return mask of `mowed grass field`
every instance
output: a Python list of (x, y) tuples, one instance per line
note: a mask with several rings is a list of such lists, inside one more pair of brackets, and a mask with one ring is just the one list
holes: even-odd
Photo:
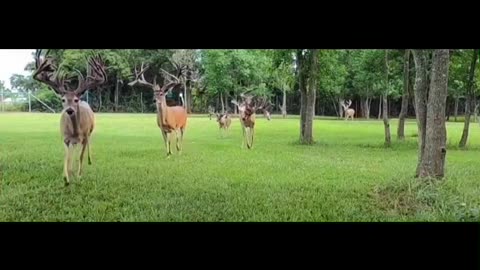
[[(0, 221), (366, 221), (478, 221), (480, 205), (480, 129), (478, 123), (472, 123), (468, 151), (456, 148), (464, 123), (448, 123), (448, 147), (445, 179), (439, 182), (421, 182), (413, 177), (417, 160), (417, 128), (414, 120), (408, 121), (406, 127), (407, 141), (399, 142), (393, 137), (393, 145), (389, 150), (383, 147), (383, 122), (359, 120), (352, 122), (318, 119), (314, 123), (315, 144), (311, 146), (299, 145), (299, 117), (286, 119), (274, 118), (270, 121), (258, 117), (254, 150), (241, 149), (241, 132), (239, 120), (234, 117), (230, 133), (222, 139), (215, 120), (199, 116), (190, 117), (184, 141), (184, 151), (180, 157), (176, 153), (167, 160), (163, 141), (154, 114), (96, 114), (97, 126), (92, 138), (92, 165), (85, 163), (84, 174), (81, 180), (73, 178), (73, 183), (66, 189), (62, 177), (64, 148), (59, 129), (59, 114), (0, 113)], [(391, 120), (392, 135), (396, 134), (397, 120)]]

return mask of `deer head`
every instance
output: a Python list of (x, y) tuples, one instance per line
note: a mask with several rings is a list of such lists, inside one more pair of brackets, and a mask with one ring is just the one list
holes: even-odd
[(352, 102), (353, 101), (349, 100), (347, 101), (343, 101), (342, 106), (344, 109), (345, 110), (346, 110), (351, 106)]
[(89, 89), (93, 89), (106, 82), (107, 78), (104, 63), (100, 55), (94, 55), (87, 59), (87, 73), (86, 80), (83, 76), (80, 71), (76, 70), (78, 74), (78, 84), (76, 90), (71, 90), (69, 84), (71, 80), (67, 79), (66, 73), (55, 64), (55, 60), (46, 53), (44, 59), (41, 59), (41, 50), (37, 50), (35, 56), (35, 70), (32, 76), (35, 80), (42, 82), (50, 86), (55, 93), (62, 99), (63, 108), (66, 113), (71, 116), (74, 116), (78, 110), (78, 106), (82, 95)]
[(174, 87), (180, 84), (180, 80), (175, 76), (167, 72), (162, 69), (163, 72), (174, 79), (174, 81), (171, 81), (162, 87), (156, 82), (157, 75), (154, 76), (153, 82), (149, 82), (145, 79), (144, 75), (145, 71), (150, 67), (144, 65), (142, 62), (140, 70), (139, 72), (135, 66), (135, 79), (127, 85), (132, 86), (136, 84), (146, 86), (150, 88), (154, 91), (154, 101), (158, 104), (166, 104), (166, 93)]

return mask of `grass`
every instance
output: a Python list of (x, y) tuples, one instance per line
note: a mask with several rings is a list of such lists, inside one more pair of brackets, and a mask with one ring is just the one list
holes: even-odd
[[(464, 123), (448, 123), (448, 144), (446, 178), (438, 183), (421, 182), (413, 178), (417, 158), (416, 123), (410, 119), (406, 125), (406, 142), (400, 142), (393, 138), (393, 145), (389, 150), (383, 147), (383, 122), (374, 120), (348, 122), (331, 119), (316, 119), (314, 125), (316, 144), (310, 146), (298, 145), (299, 127), (298, 116), (287, 119), (274, 118), (269, 123), (263, 118), (258, 119), (254, 150), (241, 149), (241, 134), (238, 119), (233, 119), (230, 134), (224, 138), (220, 137), (215, 120), (197, 116), (190, 117), (186, 134), (183, 154), (166, 160), (164, 145), (153, 114), (97, 114), (97, 128), (93, 134), (92, 151), (93, 165), (85, 165), (84, 174), (79, 182), (75, 177), (70, 187), (64, 188), (62, 176), (64, 151), (59, 131), (59, 114), (4, 113), (0, 115), (0, 221), (478, 221), (480, 205), (480, 129), (478, 124), (472, 124), (468, 151), (456, 148)], [(391, 122), (392, 134), (396, 134), (397, 121)]]

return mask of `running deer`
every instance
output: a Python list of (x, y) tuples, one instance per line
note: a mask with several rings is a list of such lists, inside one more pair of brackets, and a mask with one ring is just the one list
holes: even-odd
[(235, 100), (230, 101), (238, 107), (240, 121), (242, 129), (243, 138), (242, 143), (242, 149), (246, 143), (248, 149), (252, 149), (253, 145), (256, 110), (262, 110), (266, 118), (270, 121), (271, 119), (269, 109), (269, 103), (267, 103), (265, 99), (256, 99), (252, 96), (245, 96), (243, 93), (241, 96), (243, 100), (240, 104)]
[(355, 110), (351, 108), (348, 108), (351, 106), (352, 102), (353, 101), (349, 100), (348, 101), (343, 103), (342, 105), (345, 113), (345, 120), (348, 120), (348, 118), (354, 119)]
[(94, 113), (88, 103), (80, 100), (81, 96), (89, 89), (92, 90), (106, 82), (107, 78), (104, 63), (99, 55), (94, 55), (87, 59), (87, 75), (85, 79), (78, 69), (78, 84), (76, 89), (72, 91), (69, 86), (70, 80), (66, 78), (65, 72), (57, 67), (52, 57), (48, 56), (48, 50), (43, 60), (41, 57), (41, 50), (37, 50), (35, 57), (35, 70), (32, 76), (34, 79), (47, 85), (61, 98), (63, 106), (60, 122), (60, 131), (63, 136), (65, 148), (64, 169), (64, 176), (65, 186), (69, 186), (72, 173), (72, 157), (74, 148), (78, 143), (82, 144), (78, 169), (78, 177), (80, 178), (82, 174), (84, 152), (87, 147), (88, 153), (88, 165), (92, 164), (90, 153), (90, 138), (95, 126), (95, 120)]
[(175, 132), (176, 140), (176, 146), (178, 154), (181, 154), (183, 142), (183, 138), (187, 122), (187, 113), (183, 102), (182, 106), (167, 106), (166, 99), (166, 95), (168, 91), (181, 84), (179, 79), (175, 76), (163, 70), (162, 71), (167, 75), (173, 78), (174, 82), (169, 82), (161, 87), (156, 81), (156, 74), (154, 78), (153, 83), (147, 82), (144, 76), (145, 71), (150, 67), (145, 67), (142, 62), (141, 69), (138, 73), (135, 67), (135, 80), (129, 83), (130, 87), (136, 84), (153, 88), (155, 101), (157, 109), (157, 124), (161, 130), (167, 152), (167, 159), (172, 154), (171, 145), (172, 133)]
[(228, 112), (227, 112), (223, 114), (216, 113), (217, 119), (218, 124), (219, 122), (219, 131), (221, 132), (223, 128), (224, 132), (224, 133), (228, 132), (229, 128), (231, 124), (231, 118)]

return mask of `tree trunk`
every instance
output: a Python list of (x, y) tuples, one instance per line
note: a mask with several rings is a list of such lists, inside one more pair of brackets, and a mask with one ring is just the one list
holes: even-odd
[(469, 72), (469, 78), (467, 84), (467, 92), (465, 106), (465, 116), (464, 127), (461, 139), (459, 145), (462, 149), (465, 147), (468, 139), (469, 131), (469, 127), (471, 115), (472, 110), (475, 110), (475, 100), (474, 83), (474, 79), (476, 63), (478, 58), (479, 50), (475, 49), (473, 52), (472, 60)]
[(302, 50), (297, 50), (297, 57), (299, 72), (299, 84), (301, 95), (301, 115), (300, 142), (303, 144), (313, 144), (313, 120), (315, 104), (315, 90), (317, 73), (318, 59), (318, 49), (313, 49), (303, 55)]
[(187, 113), (190, 114), (192, 113), (193, 107), (192, 86), (191, 88), (191, 83), (189, 80), (188, 83), (186, 85), (186, 97), (185, 97), (187, 108)]
[(454, 121), (457, 122), (458, 110), (459, 102), (459, 98), (457, 95), (455, 98), (454, 116)]
[(388, 50), (385, 50), (385, 65), (386, 71), (385, 75), (386, 81), (386, 88), (385, 92), (383, 96), (383, 120), (385, 132), (385, 146), (390, 148), (391, 144), (391, 138), (389, 121), (388, 116), (388, 92), (389, 86), (388, 88), (389, 82), (388, 75), (389, 71), (388, 62)]
[(225, 97), (225, 103), (224, 101), (225, 107), (225, 112), (228, 112), (229, 105), (228, 104), (228, 94), (226, 93), (224, 97)]
[(380, 120), (382, 115), (382, 108), (383, 96), (384, 95), (380, 96), (379, 101), (378, 116), (378, 120)]
[(361, 108), (362, 116), (367, 119), (369, 119), (370, 115), (370, 108), (371, 98), (367, 97), (361, 99)]
[(405, 139), (404, 131), (405, 123), (405, 119), (407, 114), (408, 108), (409, 90), (408, 92), (409, 84), (409, 68), (410, 50), (406, 49), (405, 51), (404, 62), (404, 80), (403, 91), (401, 109), (399, 116), (399, 123), (397, 131), (397, 137), (400, 141)]
[(116, 84), (114, 98), (114, 110), (116, 113), (118, 109), (119, 93), (119, 85), (120, 83), (119, 74), (117, 74)]
[(446, 154), (446, 135), (445, 114), (448, 83), (449, 53), (449, 49), (442, 49), (440, 50), (435, 50), (432, 63), (430, 86), (430, 90), (428, 94), (428, 102), (426, 120), (426, 130), (424, 154), (420, 166), (419, 177), (433, 177), (442, 178), (444, 175), (444, 169)]
[(286, 91), (284, 88), (283, 92), (282, 103), (282, 117), (285, 118), (286, 118), (287, 114), (286, 95)]
[(223, 99), (222, 93), (220, 93), (220, 100), (221, 102), (222, 114), (226, 113), (225, 112), (225, 107)]
[(415, 82), (414, 87), (415, 107), (417, 123), (418, 133), (418, 143), (419, 147), (418, 154), (418, 159), (416, 171), (416, 177), (420, 176), (420, 170), (424, 154), (425, 146), (426, 125), (427, 109), (427, 97), (428, 93), (427, 74), (427, 53), (423, 50), (411, 50), (414, 57), (415, 69)]

